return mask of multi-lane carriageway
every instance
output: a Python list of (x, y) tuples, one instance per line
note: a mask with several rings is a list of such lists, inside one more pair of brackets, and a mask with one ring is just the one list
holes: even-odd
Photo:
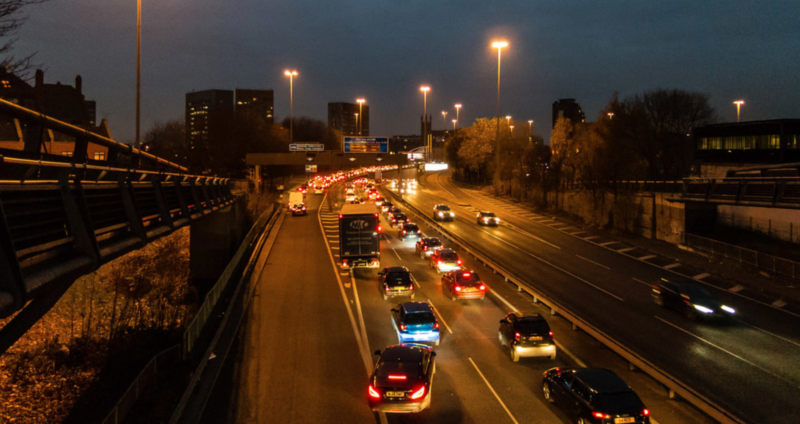
[[(658, 423), (706, 423), (714, 422), (683, 401), (667, 399), (665, 388), (641, 372), (628, 370), (628, 363), (581, 331), (573, 331), (571, 324), (525, 296), (471, 257), (462, 257), (466, 266), (478, 272), (491, 289), (485, 301), (451, 301), (441, 293), (440, 278), (414, 251), (414, 241), (400, 242), (387, 222), (383, 221), (382, 266), (404, 265), (410, 269), (417, 283), (417, 301), (428, 300), (435, 308), (442, 330), (442, 344), (436, 348), (438, 362), (430, 409), (416, 416), (372, 414), (366, 403), (366, 383), (378, 350), (398, 342), (390, 321), (389, 309), (402, 299), (383, 301), (374, 271), (344, 272), (338, 268), (338, 217), (325, 196), (308, 195), (309, 216), (284, 218), (260, 278), (242, 333), (241, 345), (232, 359), (232, 396), (223, 402), (230, 422), (293, 423), (316, 422), (556, 423), (569, 421), (563, 412), (542, 400), (541, 372), (555, 366), (568, 367), (585, 366), (609, 368), (625, 379), (640, 395)], [(761, 419), (749, 417), (748, 422), (795, 422), (798, 402), (787, 397), (798, 392), (797, 360), (800, 349), (796, 318), (764, 310), (741, 299), (730, 299), (746, 317), (746, 323), (721, 326), (695, 324), (672, 312), (655, 308), (649, 300), (649, 286), (643, 282), (660, 279), (661, 270), (552, 228), (493, 205), (479, 194), (462, 191), (434, 173), (427, 175), (416, 192), (405, 195), (405, 199), (424, 211), (443, 201), (454, 207), (459, 219), (444, 225), (476, 244), (483, 244), (497, 261), (531, 275), (534, 282), (546, 283), (547, 293), (572, 306), (587, 319), (594, 320), (616, 339), (639, 348), (655, 362), (685, 372), (679, 376), (706, 389), (736, 394), (728, 402), (748, 413), (766, 411)], [(533, 358), (514, 363), (497, 341), (498, 320), (514, 309), (538, 311), (547, 317), (559, 346), (558, 359)], [(493, 209), (505, 223), (497, 228), (477, 228), (472, 209)], [(422, 224), (423, 233), (432, 231)]]

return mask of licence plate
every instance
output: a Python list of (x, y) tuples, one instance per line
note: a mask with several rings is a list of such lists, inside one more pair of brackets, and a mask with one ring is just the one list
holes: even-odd
[(541, 341), (543, 339), (542, 336), (533, 336), (528, 338), (530, 339), (528, 340), (533, 341)]
[(397, 291), (401, 291), (405, 289), (405, 287), (394, 287), (393, 290)]
[(630, 423), (634, 423), (635, 421), (635, 417), (628, 417), (624, 418), (615, 418), (614, 421), (615, 424)]
[(387, 397), (403, 397), (405, 396), (405, 392), (400, 391), (400, 392), (391, 391), (387, 391), (386, 394)]

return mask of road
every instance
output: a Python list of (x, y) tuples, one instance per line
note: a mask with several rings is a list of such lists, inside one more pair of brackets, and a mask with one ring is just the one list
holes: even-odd
[[(529, 276), (530, 283), (549, 297), (568, 307), (612, 337), (637, 351), (655, 364), (696, 389), (735, 414), (753, 423), (794, 423), (798, 414), (798, 397), (800, 393), (800, 371), (796, 365), (800, 352), (800, 324), (798, 316), (712, 286), (708, 289), (739, 311), (739, 321), (720, 325), (691, 322), (674, 311), (657, 308), (650, 299), (650, 284), (662, 278), (680, 280), (670, 263), (654, 263), (638, 259), (635, 252), (619, 253), (627, 247), (602, 240), (567, 225), (555, 225), (552, 218), (516, 210), (472, 190), (461, 190), (440, 173), (425, 175), (419, 190), (405, 194), (404, 199), (424, 211), (431, 211), (435, 203), (446, 203), (455, 209), (457, 220), (444, 226), (484, 251), (501, 265), (518, 275)], [(504, 223), (498, 228), (482, 228), (475, 225), (474, 214), (478, 209), (495, 211)]]
[[(550, 316), (542, 305), (534, 305), (498, 276), (469, 258), (463, 258), (466, 266), (478, 272), (491, 290), (484, 301), (451, 301), (441, 293), (440, 277), (414, 253), (414, 242), (399, 242), (393, 229), (385, 231), (382, 242), (382, 266), (404, 265), (410, 269), (418, 285), (416, 301), (428, 300), (434, 307), (441, 324), (442, 341), (437, 350), (437, 374), (433, 386), (431, 408), (418, 415), (387, 416), (370, 412), (366, 400), (366, 381), (376, 358), (372, 352), (398, 342), (390, 322), (389, 308), (404, 299), (384, 301), (378, 289), (375, 271), (343, 272), (334, 266), (338, 249), (337, 214), (318, 196), (308, 195), (309, 216), (285, 218), (256, 287), (256, 294), (241, 332), (241, 345), (232, 357), (232, 395), (226, 409), (227, 423), (377, 422), (496, 423), (539, 423), (568, 422), (566, 415), (543, 400), (541, 393), (541, 372), (555, 366), (597, 366), (612, 369), (632, 385), (652, 411), (657, 424), (712, 422), (685, 403), (666, 399), (664, 388), (640, 373), (628, 370), (625, 362), (562, 319)], [(560, 350), (556, 360), (533, 358), (514, 363), (497, 341), (498, 320), (514, 309), (534, 310), (547, 316)]]

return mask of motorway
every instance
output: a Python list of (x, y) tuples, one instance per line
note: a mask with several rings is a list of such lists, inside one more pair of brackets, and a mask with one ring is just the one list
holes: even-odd
[[(428, 300), (434, 307), (441, 323), (442, 343), (434, 348), (437, 353), (437, 373), (433, 383), (431, 408), (418, 415), (387, 415), (371, 413), (366, 402), (367, 379), (376, 358), (372, 352), (398, 342), (390, 322), (389, 308), (404, 299), (383, 301), (374, 271), (343, 272), (336, 267), (338, 248), (337, 209), (330, 207), (328, 196), (308, 195), (309, 215), (285, 218), (259, 278), (255, 296), (241, 331), (241, 345), (232, 357), (231, 397), (225, 414), (216, 416), (215, 422), (248, 423), (362, 422), (511, 423), (543, 423), (568, 422), (567, 415), (541, 398), (541, 372), (552, 367), (591, 366), (609, 368), (626, 380), (653, 412), (653, 421), (660, 424), (714, 422), (684, 402), (668, 399), (664, 388), (642, 373), (628, 370), (627, 363), (561, 318), (548, 315), (549, 310), (521, 295), (515, 288), (471, 258), (463, 258), (465, 266), (478, 272), (491, 290), (485, 300), (452, 301), (441, 293), (440, 277), (414, 253), (414, 241), (400, 242), (384, 220), (381, 266), (407, 265), (418, 284), (416, 301)], [(513, 363), (497, 339), (498, 321), (509, 311), (526, 309), (546, 315), (559, 346), (558, 359), (532, 358)], [(499, 258), (515, 258), (519, 266), (537, 266), (532, 258), (523, 256), (526, 249), (556, 249), (546, 245), (511, 247), (520, 235), (503, 227), (482, 231), (459, 219), (446, 225), (458, 226), (486, 243)], [(603, 308), (615, 306), (616, 310), (605, 315), (628, 320), (628, 304), (597, 291), (579, 297), (574, 304)], [(587, 290), (587, 286), (574, 283), (568, 275), (541, 266), (535, 271), (536, 278), (554, 282), (565, 290)], [(436, 181), (428, 181), (429, 186), (406, 198), (423, 205), (443, 195)], [(586, 264), (573, 259), (574, 272), (592, 272)], [(510, 239), (504, 243), (490, 233), (495, 232)], [(617, 295), (630, 297), (632, 288)], [(681, 320), (665, 313), (669, 320)]]

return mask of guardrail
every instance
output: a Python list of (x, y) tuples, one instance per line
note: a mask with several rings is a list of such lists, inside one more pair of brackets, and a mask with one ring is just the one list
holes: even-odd
[(140, 396), (152, 385), (158, 383), (166, 375), (171, 374), (174, 369), (173, 367), (181, 362), (181, 345), (175, 345), (161, 352), (152, 358), (131, 384), (106, 417), (101, 424), (117, 424), (121, 423)]
[[(534, 288), (525, 278), (521, 277), (499, 265), (475, 248), (468, 242), (450, 233), (439, 223), (430, 218), (424, 213), (389, 190), (391, 197), (405, 206), (406, 210), (417, 216), (446, 239), (455, 244), (472, 256), (497, 273), (504, 277), (505, 281), (516, 285), (519, 291), (523, 291), (532, 296), (534, 303), (542, 303), (549, 307), (553, 315), (559, 314), (572, 323), (574, 327), (582, 330), (616, 353), (628, 362), (668, 388), (670, 397), (678, 395), (714, 419), (725, 424), (744, 424), (745, 422), (736, 417), (706, 397), (659, 368), (647, 360), (581, 318), (576, 314), (557, 302), (547, 298), (541, 291)], [(383, 190), (385, 195), (387, 190)]]
[(730, 259), (762, 269), (767, 270), (779, 275), (794, 279), (800, 279), (800, 262), (796, 262), (734, 245), (692, 234), (684, 233), (684, 242), (687, 246), (715, 255)]

